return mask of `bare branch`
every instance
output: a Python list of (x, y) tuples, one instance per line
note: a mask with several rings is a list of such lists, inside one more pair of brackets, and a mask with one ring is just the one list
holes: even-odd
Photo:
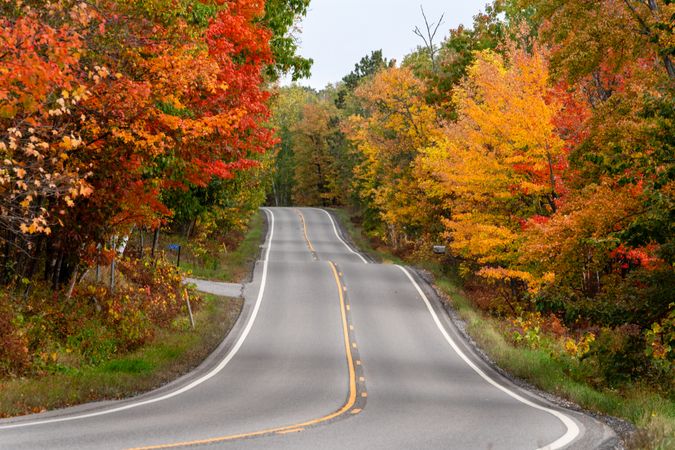
[(427, 17), (422, 5), (419, 6), (423, 17), (426, 31), (424, 32), (417, 26), (414, 28), (413, 33), (422, 39), (431, 59), (432, 69), (436, 73), (436, 56), (438, 49), (434, 42), (434, 40), (442, 23), (444, 18), (444, 14), (441, 15), (438, 21), (430, 23)]

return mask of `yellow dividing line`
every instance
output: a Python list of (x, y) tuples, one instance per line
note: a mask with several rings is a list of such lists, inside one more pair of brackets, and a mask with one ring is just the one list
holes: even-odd
[(304, 428), (293, 428), (295, 429), (291, 429), (282, 431), (278, 431), (277, 434), (283, 435), (284, 434), (288, 434), (295, 433), (299, 432), (304, 431)]
[[(253, 432), (189, 441), (134, 448), (128, 450), (140, 450), (163, 449), (197, 445), (209, 444), (274, 434), (280, 435), (302, 431), (307, 427), (316, 425), (333, 419), (349, 411), (356, 403), (357, 394), (354, 362), (351, 350), (348, 328), (347, 316), (342, 287), (336, 268), (333, 262), (329, 261), (337, 286), (340, 301), (342, 325), (343, 330), (345, 350), (347, 358), (349, 374), (349, 395), (346, 403), (338, 410), (332, 413), (319, 418), (296, 424)], [(350, 414), (358, 414), (362, 410), (359, 408), (354, 408)], [(359, 366), (361, 361), (356, 361)]]
[(301, 220), (303, 226), (304, 234), (305, 239), (309, 247), (310, 251), (315, 252), (315, 250), (311, 242), (308, 237), (306, 222), (305, 221), (304, 216), (300, 210), (296, 210)]

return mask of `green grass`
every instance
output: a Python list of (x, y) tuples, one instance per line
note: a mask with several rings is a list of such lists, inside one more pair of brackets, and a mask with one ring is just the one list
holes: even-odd
[(196, 330), (191, 329), (187, 317), (176, 320), (170, 330), (160, 330), (152, 342), (131, 353), (115, 358), (97, 366), (87, 366), (79, 368), (65, 367), (60, 371), (36, 379), (26, 378), (0, 381), (0, 416), (10, 416), (63, 407), (95, 400), (124, 398), (158, 387), (174, 379), (198, 365), (222, 340), (238, 317), (243, 300), (206, 295), (204, 305), (195, 314)]
[[(203, 258), (183, 258), (181, 264), (181, 268), (194, 277), (219, 281), (240, 282), (247, 277), (258, 255), (258, 249), (263, 237), (264, 229), (264, 215), (261, 211), (253, 215), (249, 226), (249, 230), (235, 250), (226, 252), (221, 248), (209, 247), (209, 253)], [(173, 235), (166, 238), (189, 248), (190, 242), (181, 237)]]
[(333, 210), (352, 240), (360, 249), (384, 262), (409, 263), (434, 273), (436, 285), (467, 325), (467, 331), (476, 342), (500, 367), (516, 377), (524, 380), (539, 388), (569, 400), (588, 410), (625, 419), (638, 426), (638, 432), (628, 438), (627, 445), (633, 449), (675, 449), (675, 400), (663, 396), (646, 386), (640, 385), (626, 386), (620, 390), (600, 389), (572, 378), (569, 374), (575, 370), (570, 359), (557, 357), (547, 348), (532, 349), (515, 347), (505, 339), (498, 320), (485, 315), (475, 307), (463, 292), (458, 281), (443, 273), (441, 265), (436, 261), (403, 261), (390, 253), (383, 247), (374, 248), (361, 229), (353, 224), (347, 211)]
[[(110, 373), (121, 373), (142, 374), (151, 372), (157, 367), (153, 363), (147, 360), (139, 358), (127, 358), (125, 359), (113, 360), (106, 362), (103, 366), (103, 371)], [(179, 352), (175, 352), (174, 358), (175, 357), (179, 356)]]

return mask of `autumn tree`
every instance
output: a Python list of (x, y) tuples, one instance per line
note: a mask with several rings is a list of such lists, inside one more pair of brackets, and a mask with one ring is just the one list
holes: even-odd
[(273, 55), (274, 63), (267, 68), (267, 76), (276, 81), (280, 75), (290, 73), (291, 79), (295, 81), (309, 76), (313, 60), (298, 55), (298, 39), (294, 28), (299, 20), (306, 14), (311, 0), (266, 0), (265, 5), (265, 14), (261, 22), (274, 33), (270, 45)]
[(292, 129), (293, 135), (294, 178), (293, 199), (295, 204), (304, 205), (331, 206), (344, 204), (344, 192), (340, 185), (339, 169), (341, 148), (341, 132), (338, 126), (337, 109), (328, 99), (317, 98), (303, 105), (300, 119)]
[(645, 58), (658, 63), (671, 79), (675, 77), (672, 60), (673, 48), (672, 16), (675, 6), (670, 1), (652, 0), (639, 1), (633, 0), (605, 0), (594, 2), (583, 0), (564, 1), (560, 0), (519, 0), (519, 5), (525, 7), (533, 7), (542, 25), (542, 33), (545, 40), (556, 44), (556, 50), (552, 56), (552, 64), (555, 71), (576, 79), (593, 73), (596, 78), (600, 76), (598, 69), (605, 68), (613, 72), (618, 71), (623, 65)]
[(534, 286), (536, 282), (528, 271), (518, 265), (519, 249), (522, 244), (522, 228), (529, 220), (544, 221), (556, 212), (563, 180), (561, 174), (566, 164), (562, 141), (556, 132), (553, 121), (560, 107), (556, 101), (549, 98), (547, 63), (542, 50), (530, 55), (524, 51), (512, 47), (507, 59), (491, 51), (479, 53), (466, 78), (455, 91), (453, 99), (458, 109), (458, 121), (447, 126), (446, 133), (425, 151), (424, 163), (434, 175), (435, 180), (425, 183), (431, 194), (441, 191), (453, 215), (444, 221), (451, 249), (484, 278), (499, 280), (514, 280)]
[(304, 106), (314, 98), (314, 93), (308, 89), (296, 86), (292, 86), (279, 89), (274, 96), (272, 104), (272, 116), (271, 123), (274, 127), (279, 140), (275, 147), (274, 170), (270, 195), (267, 202), (276, 206), (292, 206), (292, 195), (294, 186), (295, 160), (293, 151), (294, 145), (294, 128), (301, 119)]
[(383, 54), (382, 49), (373, 51), (368, 55), (363, 56), (360, 61), (356, 63), (353, 70), (342, 78), (341, 82), (338, 85), (335, 102), (336, 106), (341, 109), (350, 109), (349, 100), (358, 86), (367, 79), (375, 74), (379, 71), (388, 67), (392, 64)]
[[(156, 228), (178, 212), (184, 217), (186, 210), (172, 193), (193, 193), (192, 199), (205, 197), (197, 192), (202, 189), (228, 196), (236, 193), (218, 188), (220, 182), (234, 179), (239, 172), (264, 167), (266, 159), (261, 157), (274, 143), (273, 132), (267, 127), (269, 94), (264, 88), (264, 70), (274, 65), (271, 29), (288, 32), (288, 14), (295, 18), (305, 7), (280, 1), (274, 4), (276, 18), (287, 25), (265, 22), (265, 2), (234, 0), (205, 3), (189, 0), (178, 2), (159, 0), (127, 3), (103, 0), (90, 4), (63, 0), (40, 7), (39, 2), (2, 3), (0, 39), (8, 50), (0, 55), (0, 108), (2, 167), (3, 247), (5, 282), (20, 276), (31, 278), (39, 260), (45, 261), (44, 277), (57, 285), (83, 269), (97, 245), (110, 246), (110, 238), (124, 239), (136, 227)], [(295, 64), (286, 61), (282, 72)], [(251, 204), (240, 210), (242, 214), (252, 209)]]
[(452, 90), (466, 75), (468, 68), (474, 60), (476, 52), (489, 49), (494, 50), (503, 42), (508, 26), (498, 17), (502, 10), (496, 5), (487, 5), (486, 10), (475, 15), (470, 28), (460, 24), (457, 28), (450, 29), (447, 37), (441, 42), (433, 66), (426, 49), (422, 47), (404, 58), (403, 65), (411, 67), (415, 74), (424, 81), (426, 89), (425, 98), (430, 105), (439, 105), (439, 114), (448, 118), (454, 118), (454, 107), (452, 101)]
[(410, 245), (430, 230), (425, 230), (435, 205), (427, 201), (416, 180), (426, 177), (418, 163), (419, 151), (430, 143), (437, 131), (438, 122), (435, 110), (424, 103), (422, 82), (415, 77), (410, 69), (391, 67), (376, 74), (357, 89), (356, 94), (364, 114), (351, 116), (346, 124), (347, 135), (361, 158), (354, 171), (354, 187), (360, 198), (367, 225), (396, 248)]
[[(562, 207), (560, 217), (532, 228), (534, 249), (559, 245), (546, 264), (557, 276), (554, 290), (568, 292), (570, 310), (587, 298), (595, 298), (595, 307), (584, 309), (584, 314), (593, 314), (595, 310), (612, 311), (604, 319), (614, 324), (627, 319), (639, 322), (665, 316), (672, 298), (658, 287), (672, 284), (672, 218), (673, 211), (672, 110), (673, 99), (672, 48), (672, 27), (664, 26), (674, 11), (670, 2), (652, 1), (602, 1), (589, 8), (587, 2), (528, 1), (519, 3), (533, 7), (541, 24), (541, 36), (553, 45), (551, 67), (558, 82), (568, 86), (567, 91), (585, 103), (583, 130), (570, 148), (570, 204)], [(542, 242), (560, 227), (565, 217), (570, 230), (577, 230), (549, 243)], [(610, 200), (616, 203), (602, 207)], [(592, 231), (586, 224), (594, 223)]]

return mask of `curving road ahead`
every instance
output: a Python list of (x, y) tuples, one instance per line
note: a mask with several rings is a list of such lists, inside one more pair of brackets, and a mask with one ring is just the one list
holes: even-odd
[(201, 447), (235, 449), (279, 448), (284, 449), (471, 449), (612, 448), (618, 439), (609, 428), (587, 415), (561, 409), (505, 380), (479, 358), (460, 336), (428, 286), (409, 269), (392, 265), (373, 264), (346, 244), (332, 217), (324, 210), (309, 208), (265, 208), (269, 231), (251, 283), (245, 288), (245, 307), (232, 333), (197, 370), (156, 391), (129, 400), (94, 403), (47, 413), (0, 421), (0, 449), (104, 449)]

